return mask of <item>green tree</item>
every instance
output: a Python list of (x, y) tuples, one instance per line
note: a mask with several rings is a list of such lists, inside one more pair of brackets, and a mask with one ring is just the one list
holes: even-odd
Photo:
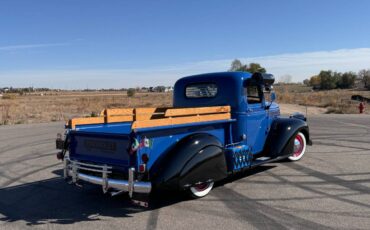
[(344, 89), (352, 88), (354, 86), (355, 82), (355, 81), (357, 77), (356, 73), (352, 72), (346, 72), (342, 74), (341, 75), (338, 79), (337, 83), (337, 87), (339, 88)]
[(327, 90), (333, 89), (336, 88), (339, 76), (339, 73), (334, 72), (334, 74), (331, 70), (323, 71), (323, 70), (319, 73), (320, 83), (320, 89)]
[(309, 79), (305, 79), (303, 82), (304, 85), (309, 86), (310, 86), (310, 80)]
[(266, 69), (259, 64), (257, 63), (249, 63), (251, 64), (245, 66), (247, 66), (247, 72), (253, 73), (258, 72), (262, 73), (266, 73)]
[(316, 76), (312, 76), (309, 81), (309, 85), (316, 89), (319, 88), (320, 88), (321, 82), (320, 76), (318, 75), (314, 75)]
[(166, 87), (164, 86), (157, 86), (157, 88), (156, 86), (154, 90), (157, 92), (165, 92)]
[(129, 97), (133, 97), (135, 95), (136, 91), (134, 88), (129, 88), (127, 91), (127, 96)]
[(241, 60), (235, 59), (231, 64), (229, 71), (240, 71), (245, 72), (256, 73), (254, 72), (266, 73), (266, 69), (259, 64), (260, 63), (256, 63), (242, 64)]

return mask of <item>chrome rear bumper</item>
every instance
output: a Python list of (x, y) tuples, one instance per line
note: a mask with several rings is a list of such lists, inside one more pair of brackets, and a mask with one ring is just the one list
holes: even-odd
[[(122, 180), (112, 179), (108, 177), (112, 172), (112, 166), (91, 164), (70, 160), (67, 156), (64, 160), (64, 178), (71, 178), (73, 183), (77, 183), (79, 180), (102, 186), (103, 192), (106, 193), (110, 189), (114, 189), (120, 191), (128, 192), (130, 197), (132, 197), (134, 192), (139, 193), (149, 194), (151, 191), (151, 182), (141, 182), (135, 180), (135, 169), (130, 167), (128, 174), (129, 175), (128, 180)], [(101, 177), (89, 175), (84, 173), (79, 172), (79, 170), (89, 171), (96, 173), (101, 173)]]

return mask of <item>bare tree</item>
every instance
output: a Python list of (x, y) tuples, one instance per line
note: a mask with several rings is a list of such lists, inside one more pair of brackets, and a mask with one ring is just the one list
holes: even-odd
[(359, 71), (358, 76), (360, 78), (363, 83), (365, 87), (366, 88), (370, 89), (370, 69), (363, 69)]
[(243, 67), (243, 65), (240, 60), (236, 59), (231, 63), (231, 66), (229, 70), (230, 71), (238, 71), (242, 69)]
[(292, 76), (288, 74), (286, 74), (279, 77), (279, 82), (284, 83), (291, 83), (292, 81)]

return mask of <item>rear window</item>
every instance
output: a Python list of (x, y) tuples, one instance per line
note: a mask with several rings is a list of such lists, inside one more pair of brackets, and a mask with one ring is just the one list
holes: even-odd
[(208, 98), (215, 97), (217, 94), (218, 89), (216, 84), (212, 83), (199, 83), (195, 84), (192, 84), (187, 86), (186, 89), (186, 97), (189, 98)]

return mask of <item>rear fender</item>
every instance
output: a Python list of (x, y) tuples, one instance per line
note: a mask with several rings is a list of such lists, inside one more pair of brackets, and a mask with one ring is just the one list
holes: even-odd
[(227, 170), (225, 157), (223, 149), (221, 147), (212, 145), (214, 146), (208, 146), (196, 153), (193, 157), (185, 166), (182, 170), (180, 174), (179, 183), (180, 188), (185, 188), (200, 182), (217, 181), (223, 179), (227, 176)]
[[(175, 146), (165, 153), (154, 163), (149, 172), (149, 176), (151, 181), (156, 188), (168, 188), (173, 189), (182, 188), (187, 185), (205, 180), (217, 180), (227, 174), (225, 158), (223, 154), (221, 142), (214, 136), (204, 133), (199, 133), (186, 137), (178, 142)], [(216, 170), (214, 169), (210, 170), (211, 166), (217, 166), (223, 169)]]
[(264, 149), (264, 153), (268, 156), (272, 157), (287, 156), (291, 154), (293, 150), (294, 142), (294, 137), (298, 132), (302, 132), (305, 136), (308, 144), (311, 144), (309, 133), (309, 129), (307, 124), (304, 120), (300, 119), (292, 118), (278, 118), (273, 121), (270, 129), (268, 137), (266, 141)]

